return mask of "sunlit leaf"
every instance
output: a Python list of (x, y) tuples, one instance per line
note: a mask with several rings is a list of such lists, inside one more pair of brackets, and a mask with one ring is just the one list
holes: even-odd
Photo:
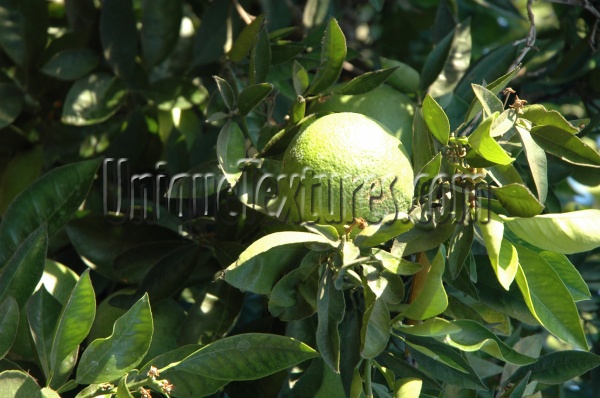
[(346, 46), (346, 39), (337, 21), (332, 17), (324, 34), (322, 46), (320, 63), (315, 76), (307, 91), (310, 94), (317, 94), (323, 92), (332, 86), (337, 80), (340, 75), (347, 51)]
[(218, 137), (217, 144), (217, 155), (220, 168), (226, 177), (228, 182), (231, 186), (235, 185), (242, 174), (240, 162), (246, 157), (245, 144), (245, 138), (240, 128), (235, 122), (228, 120), (221, 130)]
[(122, 81), (111, 75), (103, 73), (89, 75), (80, 79), (75, 82), (67, 94), (61, 119), (63, 123), (79, 126), (89, 125), (99, 123), (106, 120), (116, 113), (120, 107), (125, 97), (125, 88)]
[(445, 267), (445, 251), (443, 246), (441, 246), (431, 264), (428, 264), (428, 261), (424, 255), (421, 255), (421, 261), (426, 262), (425, 267), (430, 267), (425, 277), (422, 289), (413, 301), (409, 305), (403, 313), (406, 318), (416, 320), (423, 320), (440, 314), (447, 308), (448, 302), (448, 298), (442, 281), (442, 277)]
[(533, 128), (531, 131), (534, 141), (542, 147), (546, 151), (569, 163), (597, 168), (600, 168), (600, 154), (596, 150), (584, 143), (581, 139), (569, 132), (554, 126), (539, 126)]
[(519, 126), (515, 126), (520, 137), (528, 163), (537, 191), (539, 200), (541, 203), (545, 203), (548, 190), (548, 171), (546, 154), (543, 148), (534, 141), (529, 131)]
[(482, 157), (494, 163), (504, 165), (510, 164), (513, 160), (490, 134), (492, 125), (498, 114), (494, 113), (493, 115), (483, 120), (479, 126), (475, 130), (468, 138), (469, 145)]
[(492, 192), (501, 204), (504, 209), (508, 210), (511, 215), (519, 217), (532, 217), (538, 215), (543, 211), (544, 207), (532, 194), (526, 186), (519, 184), (510, 184), (499, 187), (492, 187)]
[(444, 111), (438, 103), (429, 95), (427, 95), (423, 102), (423, 117), (430, 131), (442, 144), (447, 145), (450, 134), (450, 125), (447, 117)]
[(566, 120), (557, 110), (547, 110), (542, 104), (533, 104), (533, 105), (525, 107), (520, 117), (530, 121), (537, 126), (552, 126), (573, 134), (577, 133), (579, 129)]
[(258, 38), (258, 34), (263, 25), (264, 18), (264, 14), (258, 16), (249, 24), (244, 28), (235, 41), (229, 52), (227, 54), (231, 61), (235, 62), (239, 62), (248, 54)]

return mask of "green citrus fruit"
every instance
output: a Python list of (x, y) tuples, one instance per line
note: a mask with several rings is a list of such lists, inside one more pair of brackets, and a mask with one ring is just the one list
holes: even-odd
[(400, 212), (407, 212), (411, 204), (413, 189), (413, 173), (410, 161), (401, 142), (391, 134), (387, 128), (377, 121), (358, 113), (343, 112), (330, 114), (315, 120), (294, 137), (283, 157), (280, 190), (287, 200), (278, 216), (289, 222), (312, 222), (332, 225), (342, 234), (346, 225), (352, 224), (356, 218), (361, 218), (369, 224), (380, 222), (384, 215)]
[(412, 124), (415, 106), (413, 101), (409, 97), (395, 89), (386, 85), (382, 85), (377, 88), (365, 94), (357, 95), (333, 95), (323, 102), (317, 102), (310, 108), (310, 112), (354, 112), (362, 114), (374, 119), (386, 126), (396, 138), (400, 139), (409, 154), (411, 153), (412, 141)]

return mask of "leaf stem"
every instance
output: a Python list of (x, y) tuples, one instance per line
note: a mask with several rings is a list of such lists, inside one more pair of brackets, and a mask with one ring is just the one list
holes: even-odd
[(372, 370), (371, 359), (366, 359), (365, 364), (365, 375), (364, 373), (365, 381), (365, 386), (366, 394), (367, 398), (373, 398), (373, 394), (371, 376)]

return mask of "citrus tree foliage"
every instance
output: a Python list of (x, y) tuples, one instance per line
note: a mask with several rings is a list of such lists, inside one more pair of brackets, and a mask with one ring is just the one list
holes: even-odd
[[(597, 304), (600, 234), (598, 125), (600, 75), (597, 71), (600, 9), (585, 1), (344, 1), (64, 0), (0, 0), (0, 218), (0, 391), (7, 397), (257, 396), (444, 397), (559, 397), (574, 391), (589, 397), (600, 395), (599, 379), (590, 377), (600, 363)], [(329, 225), (288, 223), (274, 217), (273, 188), (254, 189), (277, 172), (287, 145), (304, 126), (335, 108), (336, 101), (386, 108), (401, 104), (405, 124), (389, 127), (403, 142), (414, 166), (415, 190), (410, 213), (389, 215), (380, 223), (352, 222), (344, 235)]]

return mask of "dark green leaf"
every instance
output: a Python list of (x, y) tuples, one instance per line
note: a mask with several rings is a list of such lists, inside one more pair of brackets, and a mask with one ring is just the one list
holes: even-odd
[(375, 9), (375, 10), (379, 12), (382, 11), (384, 4), (385, 0), (369, 0), (371, 4)]
[(134, 398), (127, 386), (127, 375), (123, 376), (119, 382), (117, 391), (116, 398)]
[(269, 83), (260, 83), (258, 84), (252, 85), (245, 88), (241, 91), (238, 97), (238, 109), (241, 116), (245, 116), (265, 98), (270, 94), (273, 89), (273, 85)]
[(89, 49), (86, 48), (82, 49), (67, 49), (57, 53), (41, 68), (41, 71), (47, 75), (63, 80), (76, 80), (88, 74), (94, 70), (98, 64), (98, 58), (94, 52)]
[[(580, 322), (578, 311), (570, 292), (563, 283), (555, 270), (537, 253), (522, 246), (515, 244), (519, 259), (519, 269), (516, 276), (516, 281), (531, 312), (546, 329), (561, 339), (583, 350), (588, 350), (586, 338)], [(552, 289), (547, 288), (552, 285)]]
[(9, 296), (2, 301), (0, 301), (0, 314), (2, 314), (2, 318), (0, 320), (0, 359), (3, 358), (10, 349), (15, 339), (19, 322), (19, 308), (18, 304), (14, 298)]
[(154, 327), (150, 305), (147, 294), (145, 295), (121, 317), (115, 322), (112, 335), (106, 338), (94, 340), (83, 353), (77, 369), (76, 381), (80, 384), (100, 383), (114, 380), (128, 372), (140, 363), (149, 349)]
[(331, 243), (328, 239), (318, 234), (303, 232), (276, 232), (261, 238), (250, 245), (240, 256), (236, 262), (232, 264), (225, 270), (224, 277), (225, 281), (242, 290), (247, 290), (259, 294), (269, 294), (277, 281), (292, 268), (298, 264), (297, 259), (306, 253), (305, 243)]
[(424, 200), (436, 187), (431, 185), (434, 183), (440, 172), (442, 163), (442, 154), (438, 153), (428, 162), (422, 168), (415, 176), (415, 194), (420, 200)]
[(422, 170), (436, 155), (435, 146), (434, 148), (433, 138), (427, 127), (421, 108), (416, 108), (414, 116), (412, 130), (413, 131), (412, 138), (412, 152), (414, 160), (413, 165), (415, 171)]
[(469, 145), (481, 156), (485, 159), (497, 164), (504, 165), (510, 164), (513, 160), (490, 134), (492, 125), (498, 114), (494, 113), (493, 115), (483, 120), (479, 126), (475, 130), (468, 138)]
[(272, 59), (271, 46), (266, 28), (267, 27), (263, 27), (258, 34), (256, 41), (253, 46), (250, 53), (249, 79), (250, 85), (259, 83), (266, 82), (268, 73), (270, 69), (271, 59)]
[(68, 378), (76, 363), (80, 343), (85, 339), (91, 328), (95, 316), (96, 308), (95, 294), (90, 279), (89, 270), (86, 270), (80, 277), (71, 294), (69, 300), (63, 308), (59, 317), (54, 334), (50, 356), (50, 377), (47, 384), (51, 387), (56, 388), (61, 386)]
[(316, 334), (317, 342), (317, 346), (326, 364), (336, 372), (340, 371), (340, 336), (338, 326), (344, 318), (345, 303), (343, 291), (335, 288), (333, 276), (333, 271), (329, 264), (325, 264), (322, 268), (321, 276), (319, 282), (317, 305), (318, 325)]
[(121, 81), (115, 77), (104, 73), (90, 75), (75, 82), (67, 94), (61, 119), (63, 123), (79, 126), (89, 125), (99, 123), (106, 120), (116, 113), (123, 101), (126, 93), (125, 89)]
[(23, 100), (24, 98), (23, 93), (16, 85), (9, 83), (0, 83), (0, 98), (2, 98), (0, 105), (0, 128), (3, 128), (13, 123), (15, 119), (19, 116), (23, 107)]
[(546, 151), (569, 163), (600, 168), (600, 155), (597, 151), (586, 144), (578, 137), (560, 128), (551, 125), (535, 127), (531, 131), (534, 141), (542, 147)]
[(34, 291), (43, 273), (46, 254), (48, 243), (48, 238), (46, 228), (42, 226), (35, 230), (24, 240), (17, 244), (16, 250), (13, 251), (4, 266), (0, 271), (0, 303), (4, 297), (11, 297), (16, 300), (20, 308), (24, 308), (30, 296)]
[(172, 364), (176, 369), (195, 374), (220, 380), (251, 380), (264, 377), (309, 359), (316, 357), (318, 353), (304, 343), (288, 337), (271, 334), (248, 333), (225, 338), (203, 347), (182, 360), (181, 362)]
[(352, 95), (363, 94), (373, 90), (383, 84), (398, 68), (396, 67), (390, 67), (392, 68), (382, 69), (366, 73), (355, 78), (338, 89), (334, 90), (334, 92), (344, 95)]
[(264, 14), (257, 17), (249, 24), (244, 28), (235, 41), (229, 52), (227, 54), (231, 61), (236, 62), (240, 62), (251, 50), (259, 36), (259, 32), (263, 26)]
[(141, 45), (144, 58), (147, 64), (150, 68), (162, 62), (173, 50), (179, 38), (180, 28), (182, 17), (183, 4), (181, 0), (144, 0), (142, 3), (142, 15), (141, 20), (142, 26), (140, 34), (141, 38)]
[(434, 49), (430, 52), (425, 61), (425, 63), (421, 71), (420, 90), (424, 93), (428, 88), (436, 80), (443, 69), (449, 54), (453, 41), (455, 31), (453, 30), (437, 43)]
[(309, 79), (307, 71), (304, 68), (299, 62), (295, 61), (293, 63), (292, 73), (293, 84), (296, 95), (303, 95), (308, 87), (309, 83)]
[(529, 131), (521, 127), (517, 126), (516, 129), (520, 137), (528, 163), (537, 191), (539, 200), (542, 204), (546, 202), (546, 200), (548, 189), (548, 176), (547, 159), (546, 154), (543, 148), (535, 142)]
[(134, 13), (132, 0), (103, 0), (100, 16), (100, 36), (102, 45), (104, 52), (104, 56), (117, 76), (127, 81), (131, 80), (135, 66), (135, 60), (138, 50), (138, 34), (136, 26), (136, 18)]
[(324, 34), (322, 46), (320, 63), (316, 74), (307, 91), (310, 94), (316, 94), (324, 92), (334, 84), (340, 75), (347, 51), (346, 46), (346, 39), (336, 19), (332, 17), (328, 24)]
[(543, 211), (544, 207), (533, 195), (528, 188), (520, 184), (510, 184), (499, 187), (491, 187), (493, 193), (500, 203), (511, 215), (521, 217), (532, 217), (539, 214)]
[(365, 309), (362, 320), (361, 339), (361, 357), (366, 358), (373, 358), (378, 355), (384, 350), (388, 343), (390, 335), (390, 314), (386, 303), (383, 297), (376, 296), (364, 279), (363, 284), (363, 290), (365, 302)]
[(431, 376), (419, 369), (418, 367), (410, 365), (406, 360), (386, 350), (381, 355), (376, 358), (379, 363), (395, 372), (398, 375), (404, 377), (413, 377), (422, 380), (427, 388), (430, 388), (441, 391), (443, 390), (442, 386)]
[(469, 222), (467, 224), (463, 223), (459, 223), (455, 229), (451, 238), (450, 237), (448, 252), (448, 268), (453, 279), (456, 279), (460, 273), (467, 258), (471, 250), (474, 234), (473, 223)]
[(436, 79), (430, 85), (428, 91), (429, 95), (438, 98), (452, 92), (469, 67), (471, 56), (471, 52), (472, 42), (471, 37), (470, 18), (456, 25), (452, 39), (452, 43), (443, 67)]
[(4, 268), (6, 264), (18, 249), (19, 245), (35, 233), (40, 226), (47, 223), (48, 235), (52, 236), (62, 228), (77, 209), (87, 194), (100, 163), (99, 159), (70, 164), (54, 169), (35, 182), (26, 190), (20, 194), (7, 211), (0, 225), (0, 270)]
[(600, 365), (600, 357), (593, 353), (581, 351), (558, 351), (541, 356), (537, 362), (520, 368), (511, 376), (510, 380), (513, 381), (525, 376), (529, 372), (531, 372), (530, 381), (538, 381), (545, 384), (560, 384), (568, 381), (591, 370)]
[(244, 302), (244, 294), (237, 289), (221, 280), (219, 280), (208, 284), (196, 295), (194, 304), (187, 312), (187, 316), (182, 326), (179, 341), (185, 343), (190, 343), (207, 344), (222, 338), (229, 333), (238, 318)]
[(50, 361), (51, 351), (56, 325), (62, 309), (62, 305), (47, 291), (43, 284), (40, 289), (32, 296), (27, 305), (27, 317), (31, 334), (38, 358), (45, 376), (47, 380), (51, 374), (51, 365)]
[(21, 0), (17, 1), (5, 0), (0, 0), (0, 45), (9, 57), (18, 65), (26, 69), (30, 69), (43, 51), (47, 43), (48, 19), (48, 7), (46, 2), (41, 0)]
[(383, 243), (413, 228), (414, 226), (414, 222), (407, 214), (399, 213), (385, 216), (380, 223), (370, 225), (363, 229), (354, 239), (354, 244), (360, 247), (372, 247)]
[(228, 183), (232, 186), (236, 184), (242, 173), (240, 164), (246, 156), (244, 135), (239, 127), (235, 122), (228, 120), (221, 130), (217, 142), (217, 155), (220, 168), (225, 175)]
[(444, 145), (448, 144), (450, 133), (450, 126), (448, 118), (439, 104), (429, 95), (427, 95), (423, 102), (423, 117), (428, 128), (435, 137)]
[(218, 88), (220, 94), (226, 106), (230, 110), (234, 110), (236, 107), (236, 97), (232, 88), (228, 81), (218, 76), (213, 76)]
[(530, 106), (526, 106), (523, 110), (523, 113), (519, 116), (530, 121), (537, 126), (552, 126), (570, 133), (573, 134), (577, 133), (579, 129), (566, 120), (558, 111), (554, 110), (548, 111), (542, 104), (535, 104)]

